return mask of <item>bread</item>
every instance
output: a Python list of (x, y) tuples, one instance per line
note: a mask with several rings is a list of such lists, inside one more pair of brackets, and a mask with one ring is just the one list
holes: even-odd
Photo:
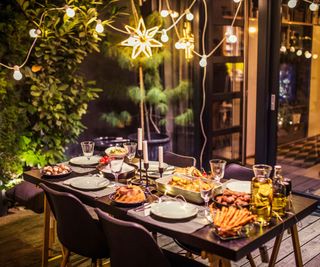
[(122, 186), (117, 189), (115, 193), (114, 199), (116, 202), (127, 203), (133, 203), (142, 202), (146, 200), (145, 195), (142, 189), (138, 186), (133, 185), (130, 185), (126, 186)]

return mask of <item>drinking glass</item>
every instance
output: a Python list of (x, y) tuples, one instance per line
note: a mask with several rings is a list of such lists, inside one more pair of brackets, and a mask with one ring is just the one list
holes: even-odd
[(110, 167), (111, 171), (115, 178), (115, 182), (118, 183), (118, 177), (122, 169), (123, 161), (124, 161), (124, 157), (112, 157), (110, 160)]
[(226, 163), (226, 161), (225, 160), (217, 159), (213, 159), (208, 163), (210, 163), (211, 173), (215, 181), (220, 182), (220, 181), (224, 176), (225, 169)]
[(94, 151), (94, 147), (95, 143), (92, 141), (84, 141), (80, 143), (82, 144), (81, 145), (82, 151), (84, 156), (87, 157), (88, 160), (90, 160), (90, 157), (93, 155)]
[(132, 161), (135, 156), (137, 145), (137, 143), (133, 142), (128, 142), (130, 143), (126, 143), (125, 142), (124, 147), (127, 151), (127, 155), (126, 155), (130, 163)]
[(201, 198), (204, 200), (205, 204), (205, 217), (208, 218), (210, 217), (210, 213), (209, 211), (208, 204), (212, 195), (213, 184), (209, 181), (204, 181), (200, 179), (199, 180), (199, 186)]

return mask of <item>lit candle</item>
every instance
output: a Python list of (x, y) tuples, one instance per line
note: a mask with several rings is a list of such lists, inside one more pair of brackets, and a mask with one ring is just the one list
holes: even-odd
[(138, 128), (138, 150), (141, 151), (142, 151), (142, 128)]
[(159, 168), (163, 168), (163, 147), (161, 146), (159, 146), (158, 151)]
[(147, 141), (143, 141), (143, 155), (144, 163), (148, 163), (148, 145)]

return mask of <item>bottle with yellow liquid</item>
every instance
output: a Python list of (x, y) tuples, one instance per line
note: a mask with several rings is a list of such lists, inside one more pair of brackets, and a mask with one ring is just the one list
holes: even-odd
[(277, 164), (274, 168), (273, 185), (273, 198), (272, 207), (273, 215), (276, 217), (281, 216), (281, 217), (285, 215), (286, 208), (287, 204), (286, 188), (283, 177), (281, 173), (282, 168), (278, 165)]
[(267, 226), (271, 220), (272, 214), (272, 205), (273, 197), (272, 180), (269, 178), (272, 168), (270, 165), (258, 164), (253, 166), (253, 170), (255, 175), (252, 180), (251, 187), (251, 210), (253, 214), (257, 215), (257, 221), (263, 226)]

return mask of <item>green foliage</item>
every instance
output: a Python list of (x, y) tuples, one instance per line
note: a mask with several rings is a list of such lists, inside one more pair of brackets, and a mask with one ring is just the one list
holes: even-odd
[[(10, 179), (19, 176), (22, 172), (24, 167), (42, 166), (49, 163), (53, 164), (64, 159), (64, 147), (74, 141), (84, 128), (81, 122), (81, 118), (87, 111), (88, 103), (97, 98), (100, 91), (93, 81), (86, 81), (79, 71), (79, 66), (88, 54), (100, 51), (100, 43), (105, 35), (96, 33), (95, 29), (97, 17), (109, 18), (101, 23), (105, 25), (113, 20), (123, 10), (114, 5), (115, 0), (102, 1), (86, 0), (49, 1), (35, 0), (19, 0), (15, 1), (5, 0), (0, 2), (0, 54), (1, 62), (8, 64), (21, 64), (33, 40), (30, 40), (29, 30), (33, 28), (40, 28), (41, 34), (26, 66), (21, 70), (25, 77), (22, 81), (17, 82), (12, 79), (12, 70), (0, 68), (0, 168), (0, 179), (6, 182)], [(39, 26), (41, 16), (45, 10), (62, 7), (66, 4), (72, 6), (76, 12), (75, 18), (67, 18), (64, 9), (46, 12), (43, 18), (43, 23)]]
[(193, 120), (193, 113), (192, 109), (187, 109), (185, 112), (175, 117), (175, 123), (180, 126), (184, 126), (192, 124)]
[(101, 116), (101, 120), (105, 121), (106, 122), (113, 127), (122, 128), (126, 127), (124, 126), (128, 126), (131, 124), (132, 118), (129, 112), (125, 111), (122, 111), (122, 112), (118, 114), (115, 112), (106, 113)]

